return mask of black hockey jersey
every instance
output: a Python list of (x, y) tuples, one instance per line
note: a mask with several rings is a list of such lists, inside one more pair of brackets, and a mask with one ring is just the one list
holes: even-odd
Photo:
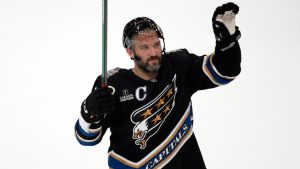
[[(150, 169), (154, 168), (175, 169), (202, 169), (206, 168), (199, 148), (193, 132), (193, 115), (191, 97), (196, 91), (211, 88), (225, 84), (233, 80), (240, 71), (240, 55), (229, 57), (220, 66), (216, 67), (215, 63), (221, 62), (216, 58), (216, 62), (213, 57), (219, 57), (214, 54), (207, 56), (197, 56), (188, 52), (184, 49), (170, 52), (163, 56), (162, 66), (159, 71), (157, 78), (147, 81), (142, 79), (134, 74), (131, 69), (123, 69), (117, 68), (108, 72), (108, 85), (114, 88), (114, 95), (116, 102), (116, 110), (113, 114), (113, 122), (110, 128), (111, 132), (110, 143), (108, 154), (108, 164), (111, 169)], [(83, 123), (78, 120), (75, 127), (76, 136), (79, 142), (84, 145), (94, 145), (100, 142), (103, 135), (108, 128), (105, 124), (91, 125), (87, 128)], [(99, 76), (96, 81), (93, 88), (100, 87), (101, 76)], [(241, 52), (237, 43), (237, 45), (238, 51)]]

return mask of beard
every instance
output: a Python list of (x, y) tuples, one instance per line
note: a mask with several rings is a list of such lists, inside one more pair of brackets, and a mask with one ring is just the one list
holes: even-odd
[[(140, 68), (144, 71), (149, 73), (153, 73), (158, 72), (159, 68), (160, 70), (162, 60), (161, 57), (157, 56), (153, 56), (149, 58), (149, 60), (148, 58), (144, 64), (143, 61), (141, 59), (137, 60), (135, 60), (135, 62), (139, 68)], [(150, 65), (149, 62), (153, 60), (157, 60), (158, 62), (155, 64)], [(137, 58), (139, 58), (138, 55)]]

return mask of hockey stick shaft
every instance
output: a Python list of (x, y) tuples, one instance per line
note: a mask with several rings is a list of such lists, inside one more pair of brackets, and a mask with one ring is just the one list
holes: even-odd
[(103, 87), (107, 86), (107, 0), (102, 0), (102, 75), (101, 86)]

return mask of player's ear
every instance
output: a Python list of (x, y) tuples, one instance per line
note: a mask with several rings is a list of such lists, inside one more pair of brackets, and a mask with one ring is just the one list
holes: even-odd
[(131, 48), (129, 47), (125, 49), (127, 50), (126, 51), (130, 58), (133, 59), (134, 58), (134, 54)]

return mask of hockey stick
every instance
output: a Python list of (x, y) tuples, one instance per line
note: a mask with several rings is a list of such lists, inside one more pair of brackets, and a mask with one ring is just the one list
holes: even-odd
[(103, 87), (107, 86), (107, 0), (102, 0), (102, 73), (101, 86)]

